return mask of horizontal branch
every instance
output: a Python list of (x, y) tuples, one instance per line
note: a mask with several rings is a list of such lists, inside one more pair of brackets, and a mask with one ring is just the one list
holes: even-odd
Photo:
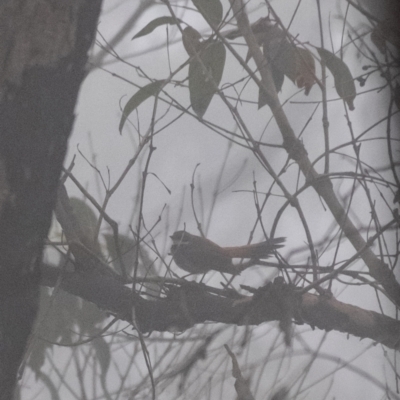
[[(42, 265), (42, 285), (52, 287), (59, 282), (62, 290), (96, 304), (101, 309), (110, 312), (120, 319), (132, 323), (132, 306), (135, 307), (136, 322), (143, 333), (155, 331), (183, 331), (193, 326), (207, 321), (238, 325), (257, 325), (271, 321), (283, 321), (289, 300), (296, 295), (296, 289), (280, 281), (276, 281), (256, 290), (252, 296), (240, 296), (230, 290), (216, 290), (205, 285), (181, 280), (170, 280), (164, 286), (167, 296), (153, 300), (148, 300), (136, 294), (132, 296), (132, 291), (120, 281), (111, 276), (96, 273), (92, 270), (83, 272), (63, 272), (58, 268), (47, 265)], [(294, 320), (298, 323), (306, 323), (312, 327), (328, 331), (335, 330), (362, 338), (368, 338), (389, 348), (400, 349), (400, 322), (386, 316), (351, 305), (343, 303), (330, 296), (319, 296), (306, 293), (299, 296), (296, 309), (293, 313)]]

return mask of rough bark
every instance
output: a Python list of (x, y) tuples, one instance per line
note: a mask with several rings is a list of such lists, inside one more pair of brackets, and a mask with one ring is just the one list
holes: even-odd
[[(341, 302), (330, 296), (320, 296), (307, 293), (299, 296), (294, 288), (289, 285), (276, 281), (256, 290), (252, 296), (243, 297), (232, 291), (212, 288), (202, 284), (180, 280), (164, 280), (158, 277), (158, 283), (167, 289), (167, 296), (156, 300), (147, 300), (137, 295), (133, 296), (130, 288), (111, 275), (102, 272), (102, 266), (98, 271), (94, 268), (79, 268), (77, 272), (63, 272), (61, 281), (59, 281), (61, 270), (47, 265), (42, 265), (42, 284), (50, 287), (59, 282), (62, 290), (96, 304), (99, 308), (110, 312), (121, 319), (135, 324), (144, 333), (155, 331), (183, 331), (195, 325), (209, 321), (237, 325), (257, 325), (270, 321), (280, 321), (281, 325), (289, 317), (299, 323), (304, 323), (316, 328), (328, 331), (334, 330), (375, 341), (393, 349), (400, 350), (400, 322), (384, 315)], [(132, 315), (136, 316), (136, 321), (132, 321)], [(290, 309), (293, 304), (291, 314)]]
[(102, 0), (5, 0), (0, 5), (0, 231), (0, 399), (11, 399), (16, 382), (17, 374), (36, 315), (43, 241), (47, 234), (56, 197), (58, 182), (74, 118), (74, 109), (87, 58), (87, 53), (95, 35), (97, 22)]

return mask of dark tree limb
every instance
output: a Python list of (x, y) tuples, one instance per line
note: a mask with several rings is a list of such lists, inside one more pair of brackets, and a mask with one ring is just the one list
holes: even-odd
[(74, 109), (80, 85), (84, 76), (88, 50), (95, 36), (97, 21), (101, 6), (101, 0), (5, 0), (0, 6), (0, 257), (0, 399), (11, 399), (15, 385), (17, 373), (36, 314), (43, 240), (47, 235), (55, 202), (59, 178), (74, 118)]
[[(174, 283), (164, 284), (167, 291), (166, 297), (148, 301), (136, 294), (132, 296), (132, 290), (114, 277), (100, 274), (93, 272), (62, 272), (60, 288), (71, 294), (79, 296), (88, 301), (95, 303), (100, 309), (107, 310), (121, 319), (132, 323), (132, 311), (134, 307), (137, 323), (143, 333), (155, 331), (182, 331), (200, 323), (208, 321), (239, 325), (257, 325), (270, 321), (284, 321), (287, 308), (287, 300), (293, 292), (289, 285), (276, 281), (256, 290), (253, 296), (243, 297), (234, 296), (230, 291), (218, 290), (200, 284), (178, 280)], [(368, 338), (395, 350), (400, 350), (400, 322), (380, 314), (338, 301), (332, 297), (306, 293), (297, 299), (297, 308), (293, 314), (294, 320), (298, 323), (307, 323), (312, 327), (328, 331), (335, 330), (362, 338)], [(46, 265), (42, 265), (42, 284), (50, 287), (55, 285), (61, 274), (60, 269)]]

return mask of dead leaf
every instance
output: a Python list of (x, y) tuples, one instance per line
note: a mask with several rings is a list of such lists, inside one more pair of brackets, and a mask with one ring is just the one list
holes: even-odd
[(249, 386), (248, 381), (243, 378), (237, 359), (234, 353), (230, 349), (228, 345), (224, 345), (224, 346), (232, 360), (232, 376), (236, 379), (235, 384), (235, 388), (238, 395), (237, 400), (255, 400), (250, 390)]
[(312, 87), (315, 82), (315, 73), (316, 71), (314, 58), (310, 51), (306, 49), (296, 46), (296, 85), (300, 88), (305, 88), (304, 94), (308, 95)]
[(329, 51), (321, 48), (316, 48), (321, 58), (325, 63), (328, 69), (330, 70), (334, 77), (335, 85), (336, 90), (338, 94), (348, 105), (350, 110), (354, 110), (354, 106), (353, 102), (356, 96), (356, 91), (353, 77), (347, 65), (338, 57)]
[[(285, 31), (281, 29), (277, 23), (271, 21), (269, 17), (264, 17), (255, 22), (251, 27), (259, 45), (263, 47), (263, 52), (266, 59), (270, 64), (271, 72), (277, 92), (280, 92), (283, 84), (285, 75), (300, 88), (305, 88), (305, 94), (308, 95), (315, 81), (315, 62), (311, 52), (303, 48), (297, 47), (288, 39)], [(258, 109), (266, 104), (266, 97), (263, 91), (259, 89)], [(225, 36), (229, 39), (234, 39), (242, 35), (239, 31), (233, 31)], [(249, 52), (246, 59), (247, 63), (251, 57)]]

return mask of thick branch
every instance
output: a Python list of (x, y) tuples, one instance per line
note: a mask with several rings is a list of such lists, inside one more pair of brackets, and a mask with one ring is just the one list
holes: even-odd
[[(130, 322), (134, 305), (136, 318), (142, 332), (161, 331), (181, 331), (207, 321), (239, 325), (257, 325), (270, 321), (280, 321), (284, 318), (285, 302), (291, 292), (285, 289), (288, 285), (269, 284), (250, 297), (238, 297), (229, 291), (218, 291), (201, 284), (178, 281), (174, 284), (164, 285), (167, 289), (167, 296), (153, 301), (147, 300), (137, 295), (133, 299), (131, 289), (109, 276), (92, 273), (79, 273), (63, 272), (60, 288), (72, 294), (94, 303), (100, 308), (111, 312), (121, 319)], [(329, 331), (334, 330), (350, 334), (362, 338), (368, 338), (393, 349), (400, 349), (400, 322), (380, 314), (340, 302), (332, 297), (318, 296), (307, 293), (300, 296), (299, 307), (294, 314), (298, 322), (304, 322), (313, 327)], [(42, 270), (42, 284), (46, 286), (55, 286), (61, 270), (54, 267), (43, 265)]]

